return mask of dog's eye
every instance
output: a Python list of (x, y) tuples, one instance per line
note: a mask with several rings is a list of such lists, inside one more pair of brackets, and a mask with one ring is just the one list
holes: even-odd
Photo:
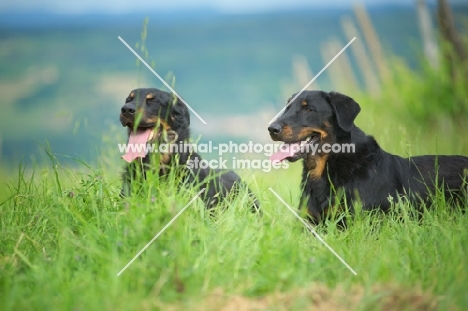
[(304, 107), (305, 110), (309, 112), (313, 112), (314, 110), (312, 108), (308, 107)]
[(150, 103), (155, 101), (155, 99), (154, 98), (150, 98), (145, 100), (147, 101), (145, 102)]
[(125, 103), (127, 103), (131, 101), (133, 99), (131, 97), (127, 97), (125, 101)]

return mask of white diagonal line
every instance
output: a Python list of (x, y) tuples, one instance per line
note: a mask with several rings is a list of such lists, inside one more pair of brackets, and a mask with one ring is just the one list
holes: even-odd
[(299, 97), (301, 93), (309, 87), (323, 72), (324, 71), (347, 49), (356, 38), (357, 37), (353, 37), (348, 43), (348, 44), (341, 49), (334, 58), (333, 58), (327, 63), (323, 69), (316, 74), (292, 99), (288, 102), (286, 106), (281, 109), (279, 113), (272, 118), (268, 124), (269, 125), (278, 117), (282, 114), (287, 107), (298, 97)]
[(202, 123), (206, 125), (207, 123), (202, 119), (200, 115), (196, 113), (194, 109), (192, 109), (190, 105), (168, 84), (162, 79), (160, 75), (147, 64), (126, 42), (126, 41), (119, 36), (118, 37), (118, 38), (135, 56), (153, 73), (163, 84), (181, 100), (187, 107)]
[(201, 193), (205, 191), (205, 189), (203, 189), (195, 195), (190, 202), (177, 213), (166, 226), (157, 233), (154, 238), (141, 249), (133, 258), (117, 275), (118, 276), (124, 272), (144, 251), (165, 231), (185, 210), (201, 195)]
[(269, 188), (270, 191), (288, 208), (302, 223), (304, 225), (313, 233), (315, 237), (331, 251), (354, 275), (358, 275), (357, 274), (340, 256), (323, 240), (311, 226), (290, 207), (272, 188)]

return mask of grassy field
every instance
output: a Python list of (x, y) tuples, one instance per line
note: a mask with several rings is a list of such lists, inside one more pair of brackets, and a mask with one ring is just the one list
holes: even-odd
[(421, 310), (458, 308), (462, 310), (468, 307), (466, 289), (468, 264), (466, 260), (468, 216), (457, 210), (448, 210), (441, 197), (435, 197), (435, 208), (418, 221), (412, 216), (410, 206), (397, 203), (395, 214), (383, 216), (358, 213), (346, 231), (339, 231), (332, 221), (317, 230), (327, 242), (357, 273), (356, 277), (297, 220), (277, 198), (267, 190), (270, 186), (293, 206), (297, 206), (299, 194), (297, 179), (299, 167), (277, 172), (272, 176), (243, 172), (262, 204), (263, 215), (252, 214), (246, 206), (246, 194), (230, 202), (229, 208), (212, 217), (206, 213), (202, 202), (198, 199), (118, 277), (117, 273), (195, 196), (195, 191), (178, 191), (176, 179), (167, 181), (150, 180), (142, 196), (124, 200), (119, 199), (119, 179), (101, 170), (87, 168), (72, 170), (57, 165), (54, 169), (21, 170), (9, 185), (8, 197), (1, 203), (0, 310), (302, 310), (306, 309), (339, 310)]
[[(330, 310), (429, 310), (466, 309), (468, 305), (466, 293), (468, 263), (466, 259), (468, 216), (459, 210), (447, 207), (440, 196), (436, 196), (434, 209), (426, 213), (421, 221), (416, 220), (407, 204), (395, 204), (395, 214), (383, 216), (358, 213), (346, 231), (339, 231), (332, 222), (318, 229), (319, 234), (358, 274), (353, 274), (316, 238), (306, 229), (268, 189), (272, 188), (293, 207), (298, 206), (300, 165), (294, 164), (287, 170), (280, 170), (269, 173), (246, 171), (242, 173), (262, 204), (263, 216), (252, 214), (247, 207), (245, 194), (229, 203), (229, 208), (212, 217), (206, 213), (202, 202), (198, 199), (118, 277), (117, 273), (195, 196), (195, 191), (180, 191), (176, 180), (162, 181), (150, 178), (143, 195), (126, 200), (119, 199), (120, 184), (117, 160), (104, 161), (101, 165), (92, 167), (82, 164), (79, 169), (62, 166), (52, 157), (52, 165), (47, 168), (19, 168), (1, 193), (0, 222), (2, 237), (0, 244), (0, 310)], [(384, 144), (398, 150), (405, 140), (394, 141), (393, 135), (379, 134)], [(392, 134), (401, 135), (397, 128)], [(432, 148), (422, 144), (423, 150)]]
[[(360, 212), (349, 218), (349, 228), (345, 231), (337, 229), (334, 220), (317, 228), (320, 235), (358, 274), (353, 274), (315, 237), (296, 218), (267, 188), (272, 188), (293, 207), (298, 206), (300, 164), (294, 164), (288, 169), (266, 173), (259, 171), (240, 171), (262, 204), (263, 215), (252, 214), (247, 207), (247, 197), (245, 193), (229, 202), (213, 216), (207, 213), (199, 198), (118, 277), (119, 272), (195, 195), (197, 191), (178, 188), (179, 182), (172, 177), (165, 181), (150, 177), (141, 195), (126, 199), (120, 199), (119, 158), (104, 146), (99, 164), (78, 163), (76, 167), (62, 166), (51, 153), (49, 159), (51, 165), (3, 170), (0, 174), (10, 181), (0, 189), (0, 310), (468, 310), (467, 283), (468, 215), (463, 212), (466, 202), (454, 208), (447, 206), (440, 194), (435, 195), (433, 207), (420, 220), (412, 214), (413, 207), (403, 202), (396, 203), (390, 215)], [(417, 74), (404, 66), (394, 65), (394, 77), (387, 82), (379, 98), (359, 94), (355, 97), (364, 110), (355, 122), (367, 132), (374, 134), (384, 149), (402, 156), (429, 153), (468, 155), (468, 141), (463, 137), (468, 129), (465, 120), (468, 115), (466, 78), (453, 83), (445, 69), (437, 71), (426, 69)], [(463, 66), (458, 67), (454, 76), (463, 77)], [(117, 143), (108, 138), (107, 144)]]

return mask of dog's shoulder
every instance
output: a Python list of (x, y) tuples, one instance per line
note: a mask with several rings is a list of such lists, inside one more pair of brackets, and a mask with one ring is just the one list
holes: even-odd
[(374, 136), (367, 135), (358, 127), (354, 126), (350, 133), (350, 135), (346, 137), (338, 137), (336, 142), (343, 150), (346, 146), (348, 152), (331, 153), (328, 159), (328, 175), (335, 176), (334, 180), (339, 184), (343, 183), (348, 179), (363, 178), (367, 177), (369, 170), (372, 170), (375, 166), (383, 163), (389, 160), (385, 153), (380, 147)]

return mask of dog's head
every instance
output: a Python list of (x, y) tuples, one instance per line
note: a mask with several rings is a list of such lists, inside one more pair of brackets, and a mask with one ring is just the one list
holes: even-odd
[(325, 143), (331, 144), (336, 143), (338, 137), (344, 137), (349, 135), (354, 126), (354, 121), (360, 110), (359, 105), (351, 98), (345, 95), (339, 93), (333, 92), (328, 93), (323, 91), (304, 91), (291, 103), (287, 107), (282, 115), (267, 128), (273, 141), (282, 141), (290, 147), (285, 151), (280, 151), (271, 158), (278, 161), (285, 160), (293, 162), (299, 159), (310, 157), (311, 153), (314, 148), (310, 148), (311, 145), (321, 146)]
[[(185, 140), (189, 138), (190, 115), (186, 106), (181, 100), (174, 95), (154, 88), (141, 88), (131, 91), (121, 109), (120, 116), (120, 121), (123, 126), (128, 128), (128, 144), (145, 144), (153, 142), (168, 142)], [(134, 158), (145, 156), (140, 152), (132, 152), (136, 150), (132, 150), (123, 157), (130, 163)]]

